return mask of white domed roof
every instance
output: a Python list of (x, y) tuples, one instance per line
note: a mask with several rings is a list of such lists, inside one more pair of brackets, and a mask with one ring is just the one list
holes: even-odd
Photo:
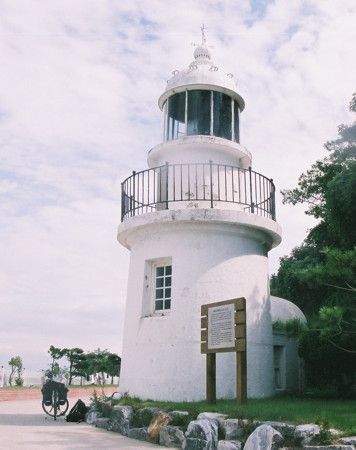
[(158, 102), (161, 110), (166, 99), (175, 93), (187, 90), (200, 89), (216, 90), (225, 93), (235, 99), (238, 103), (241, 111), (244, 109), (245, 103), (242, 97), (238, 94), (233, 74), (224, 72), (221, 68), (214, 65), (210, 51), (206, 44), (206, 38), (204, 32), (204, 28), (202, 28), (202, 43), (194, 50), (194, 60), (187, 68), (180, 71), (176, 70), (173, 73), (173, 77), (167, 81), (167, 86), (164, 93), (160, 97)]
[(273, 296), (270, 296), (271, 306), (271, 315), (272, 321), (280, 320), (284, 322), (293, 319), (297, 319), (306, 324), (306, 318), (305, 316), (298, 306), (291, 302), (285, 299)]

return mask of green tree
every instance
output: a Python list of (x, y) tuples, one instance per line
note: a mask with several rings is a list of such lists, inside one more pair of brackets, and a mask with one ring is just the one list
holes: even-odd
[(51, 345), (48, 351), (48, 352), (52, 358), (51, 367), (51, 371), (53, 372), (56, 366), (56, 362), (59, 368), (58, 361), (59, 359), (63, 358), (64, 354), (65, 354), (64, 349), (58, 348)]
[[(90, 375), (100, 373), (103, 380), (105, 379), (105, 374), (110, 375), (113, 381), (113, 376), (118, 376), (120, 371), (121, 359), (117, 354), (109, 352), (108, 350), (102, 350), (99, 348), (91, 352), (85, 352), (80, 348), (59, 348), (51, 346), (48, 352), (52, 357), (51, 369), (53, 373), (61, 373), (65, 372), (68, 376), (68, 383), (71, 384), (74, 377), (86, 378), (88, 379)], [(67, 369), (60, 368), (58, 362), (62, 357), (66, 358), (69, 364), (69, 368)]]
[[(309, 233), (302, 245), (294, 249), (290, 256), (282, 258), (278, 272), (271, 280), (271, 290), (272, 294), (288, 298), (298, 305), (306, 313), (309, 324), (300, 335), (300, 352), (306, 360), (310, 382), (315, 385), (317, 377), (312, 375), (319, 373), (319, 380), (329, 383), (339, 384), (339, 391), (347, 391), (352, 383), (353, 371), (349, 367), (356, 367), (356, 341), (355, 337), (356, 313), (356, 301), (354, 288), (356, 284), (356, 204), (355, 198), (356, 186), (356, 121), (350, 125), (341, 125), (338, 129), (338, 138), (325, 144), (328, 155), (323, 159), (315, 162), (307, 172), (301, 175), (295, 189), (283, 191), (284, 203), (296, 204), (301, 203), (309, 205), (306, 213), (315, 217), (319, 222)], [(356, 112), (356, 94), (354, 94), (350, 106), (351, 111)], [(320, 377), (321, 369), (324, 376)]]
[(87, 354), (87, 369), (89, 375), (100, 373), (103, 381), (105, 378), (105, 374), (111, 376), (111, 382), (113, 382), (113, 377), (118, 376), (120, 372), (121, 362), (121, 358), (117, 354), (109, 352), (108, 350), (102, 350), (99, 348), (94, 351)]
[(87, 354), (88, 361), (89, 371), (91, 375), (98, 373), (102, 374), (101, 375), (102, 380), (104, 380), (107, 367), (107, 358), (109, 353), (108, 350), (102, 350), (99, 348), (94, 351)]
[(106, 357), (106, 373), (111, 376), (111, 384), (113, 384), (113, 378), (120, 375), (121, 363), (121, 359), (117, 354), (113, 353), (108, 353)]
[(83, 349), (79, 348), (64, 348), (63, 351), (63, 355), (67, 358), (69, 365), (69, 379), (67, 383), (72, 384), (73, 377), (74, 375), (75, 377), (78, 372), (77, 368), (78, 364), (82, 361), (84, 352)]
[(83, 378), (88, 379), (89, 379), (90, 373), (90, 366), (88, 358), (88, 354), (84, 352), (84, 353), (76, 356), (74, 363), (73, 361), (73, 366), (72, 371), (73, 377), (80, 377), (80, 381), (82, 385), (83, 382)]
[[(324, 146), (329, 153), (326, 157), (315, 162), (310, 169), (299, 177), (298, 185), (295, 189), (282, 191), (284, 203), (296, 204), (301, 203), (309, 205), (306, 213), (320, 219), (320, 223), (312, 229), (307, 238), (307, 243), (322, 246), (336, 246), (340, 248), (354, 248), (356, 241), (356, 204), (355, 200), (356, 178), (356, 121), (350, 125), (341, 125), (338, 129), (338, 136), (336, 140), (327, 142)], [(350, 104), (350, 110), (356, 114), (356, 92)]]
[(11, 369), (10, 375), (9, 378), (9, 382), (10, 386), (12, 386), (14, 380), (16, 386), (22, 386), (24, 381), (22, 376), (24, 371), (22, 359), (20, 356), (14, 356), (16, 357), (12, 357), (8, 363), (10, 365)]

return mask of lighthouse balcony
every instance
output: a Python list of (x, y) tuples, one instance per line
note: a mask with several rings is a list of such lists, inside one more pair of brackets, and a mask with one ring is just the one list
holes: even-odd
[(252, 170), (228, 165), (211, 163), (168, 164), (138, 172), (134, 172), (122, 184), (121, 211), (121, 221), (131, 217), (155, 211), (168, 210), (210, 208), (242, 211), (248, 214), (253, 214), (276, 220), (275, 207), (275, 187), (272, 180)]

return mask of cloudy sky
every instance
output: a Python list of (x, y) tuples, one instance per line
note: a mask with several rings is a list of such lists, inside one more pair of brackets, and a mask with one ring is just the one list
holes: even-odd
[[(98, 347), (121, 353), (128, 254), (116, 241), (116, 229), (120, 219), (120, 183), (134, 169), (145, 169), (147, 151), (162, 140), (162, 118), (156, 102), (173, 70), (185, 68), (192, 61), (192, 42), (200, 42), (200, 26), (204, 22), (215, 63), (236, 76), (239, 90), (246, 101), (241, 127), (242, 142), (253, 154), (253, 169), (274, 179), (278, 190), (294, 187), (300, 174), (315, 160), (325, 155), (322, 144), (335, 136), (338, 124), (352, 120), (346, 106), (356, 88), (356, 0), (165, 0), (0, 0), (0, 365), (16, 354), (23, 356), (25, 367), (32, 370), (44, 368), (48, 361), (46, 354), (49, 346), (79, 346), (88, 351)], [(278, 196), (277, 217), (284, 230), (284, 242), (270, 254), (271, 273), (278, 269), (278, 259), (300, 243), (313, 223), (299, 207), (283, 206)]]

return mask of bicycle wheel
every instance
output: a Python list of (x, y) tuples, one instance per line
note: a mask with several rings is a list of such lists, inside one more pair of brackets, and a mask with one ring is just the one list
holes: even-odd
[(42, 401), (42, 408), (46, 414), (52, 417), (56, 420), (56, 418), (64, 415), (67, 411), (69, 407), (69, 403), (66, 399), (64, 404), (61, 404), (61, 400), (60, 402), (59, 397), (58, 391), (54, 390), (53, 390), (51, 398), (51, 404), (46, 406), (46, 402)]
[(54, 416), (54, 411), (52, 403), (48, 405), (43, 401), (42, 402), (42, 408), (44, 412), (48, 415), (52, 417)]

